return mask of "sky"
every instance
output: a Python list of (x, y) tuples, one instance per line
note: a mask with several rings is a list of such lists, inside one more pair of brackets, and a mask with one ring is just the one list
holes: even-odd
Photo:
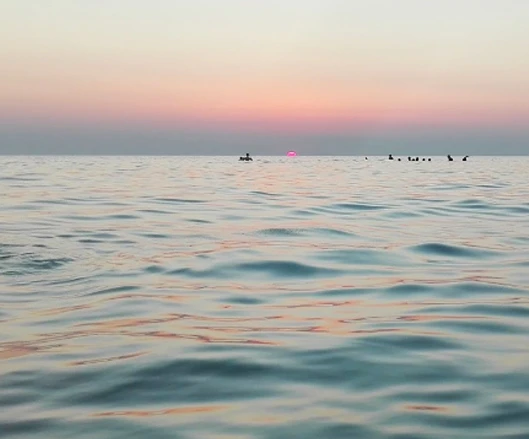
[(529, 0), (79, 0), (0, 0), (0, 153), (29, 154), (233, 154), (276, 155), (295, 148), (299, 154), (373, 155), (382, 154), (529, 154)]

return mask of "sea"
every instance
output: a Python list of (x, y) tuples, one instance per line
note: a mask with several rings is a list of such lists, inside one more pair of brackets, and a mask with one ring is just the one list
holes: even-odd
[(0, 164), (0, 438), (151, 439), (472, 439), (529, 439), (529, 157), (453, 157), (431, 157), (432, 161), (389, 160), (385, 157), (254, 157), (253, 162), (239, 162), (238, 157), (128, 156), (2, 156)]

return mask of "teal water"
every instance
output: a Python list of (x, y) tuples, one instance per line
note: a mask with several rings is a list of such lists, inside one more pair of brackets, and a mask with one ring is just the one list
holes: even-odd
[(342, 438), (396, 439), (467, 438), (529, 439), (529, 158), (472, 158), (467, 163), (434, 157), (432, 162), (390, 162), (383, 158), (307, 157), (257, 157), (253, 163), (238, 163), (236, 157), (1, 157), (0, 164), (0, 437), (4, 438), (199, 438), (203, 439)]

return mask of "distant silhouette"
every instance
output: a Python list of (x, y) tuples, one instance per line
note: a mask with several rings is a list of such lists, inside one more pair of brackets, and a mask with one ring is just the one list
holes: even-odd
[(408, 156), (408, 161), (412, 161), (412, 160), (410, 156)]
[(468, 156), (463, 157), (462, 161), (467, 161), (467, 158), (470, 156), (466, 155)]
[(453, 161), (453, 157), (452, 159), (451, 155), (447, 155), (448, 161)]
[(425, 157), (424, 159), (423, 157), (422, 161), (426, 161)]
[(429, 163), (431, 160), (431, 158), (428, 158)]
[(245, 157), (241, 157), (240, 156), (239, 161), (252, 161), (254, 160), (250, 157), (249, 152), (248, 154), (247, 152)]
[(415, 161), (419, 161), (419, 157), (417, 157), (416, 156)]
[(394, 159), (392, 155), (393, 154), (389, 154), (388, 160), (389, 159), (390, 160), (394, 160)]
[(398, 161), (401, 161), (401, 158), (398, 158)]

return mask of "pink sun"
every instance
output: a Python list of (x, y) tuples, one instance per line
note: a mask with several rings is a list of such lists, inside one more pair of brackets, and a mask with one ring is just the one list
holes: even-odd
[(295, 151), (291, 150), (292, 151), (288, 151), (287, 155), (288, 157), (292, 157), (297, 156), (297, 153)]

